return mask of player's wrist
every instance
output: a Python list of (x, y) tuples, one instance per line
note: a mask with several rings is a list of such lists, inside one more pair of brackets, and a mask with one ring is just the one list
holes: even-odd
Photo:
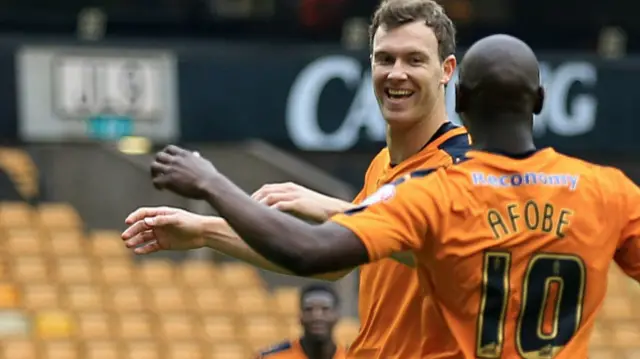
[(216, 249), (221, 237), (224, 237), (229, 228), (225, 220), (219, 217), (209, 216), (203, 216), (200, 220), (200, 224), (199, 224), (201, 236), (204, 241), (204, 246), (214, 249)]

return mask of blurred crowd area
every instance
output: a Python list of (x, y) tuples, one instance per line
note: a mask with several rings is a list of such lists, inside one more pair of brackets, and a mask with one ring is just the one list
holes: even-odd
[[(288, 42), (322, 41), (327, 42), (339, 41), (349, 27), (369, 19), (378, 1), (374, 0), (123, 0), (96, 0), (90, 1), (72, 0), (58, 1), (36, 0), (4, 0), (0, 6), (0, 31), (42, 34), (67, 34), (75, 31), (79, 14), (88, 13), (106, 18), (108, 22), (107, 35), (118, 37), (176, 37), (279, 41)], [(539, 0), (535, 1), (507, 0), (441, 0), (442, 4), (458, 28), (460, 43), (464, 45), (490, 33), (505, 32), (524, 37), (534, 48), (560, 50), (595, 50), (604, 32), (605, 36), (613, 29), (624, 32), (631, 52), (640, 48), (640, 24), (633, 18), (638, 5), (633, 1), (615, 0), (604, 2), (596, 0)]]

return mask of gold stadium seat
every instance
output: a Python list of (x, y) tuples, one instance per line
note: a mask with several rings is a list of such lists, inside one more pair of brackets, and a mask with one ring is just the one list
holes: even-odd
[(168, 312), (185, 311), (191, 308), (191, 307), (188, 303), (185, 293), (178, 287), (172, 286), (163, 286), (161, 287), (153, 287), (149, 289), (151, 309), (160, 312)]
[(161, 359), (162, 357), (159, 346), (158, 344), (152, 341), (133, 341), (125, 344), (125, 359)]
[(43, 258), (36, 256), (19, 256), (12, 259), (10, 266), (11, 275), (14, 280), (18, 282), (25, 282), (29, 283), (40, 282), (46, 282), (49, 278), (49, 269), (46, 262)]
[(159, 334), (161, 338), (173, 341), (174, 340), (186, 340), (194, 338), (200, 334), (195, 322), (191, 316), (186, 314), (165, 314), (158, 316), (159, 326), (158, 324)]
[(189, 341), (177, 341), (171, 340), (166, 347), (165, 351), (166, 353), (166, 359), (205, 359), (205, 355), (201, 346), (197, 342)]
[(205, 341), (222, 342), (226, 342), (236, 340), (240, 338), (238, 331), (235, 318), (231, 316), (223, 315), (209, 315), (202, 318), (203, 334)]
[(139, 276), (141, 282), (151, 286), (164, 286), (175, 283), (175, 276), (174, 265), (171, 261), (165, 260), (154, 259), (150, 260), (143, 260), (138, 266), (136, 270), (136, 275)]
[(254, 288), (247, 288), (238, 290), (234, 300), (236, 313), (247, 315), (269, 313), (275, 310), (268, 292), (259, 287)]
[(131, 312), (129, 313), (121, 313), (116, 317), (114, 329), (114, 333), (122, 340), (145, 340), (154, 338), (155, 330), (155, 323), (152, 323), (151, 317), (146, 312)]
[(90, 284), (95, 281), (95, 277), (92, 264), (89, 259), (89, 258), (81, 256), (74, 256), (76, 257), (57, 258), (55, 261), (56, 280), (61, 284)]
[(17, 308), (19, 305), (19, 297), (17, 289), (13, 283), (0, 283), (0, 309), (8, 309)]
[(70, 340), (54, 340), (52, 341), (45, 341), (41, 343), (40, 347), (44, 358), (51, 359), (81, 359), (82, 357), (80, 354), (78, 343)]
[(121, 359), (120, 351), (118, 346), (116, 342), (111, 340), (99, 340), (95, 341), (88, 341), (84, 343), (83, 358), (86, 359)]
[(299, 293), (299, 289), (296, 287), (279, 287), (274, 290), (273, 296), (274, 301), (279, 310), (280, 314), (287, 316), (296, 316), (299, 312), (300, 298)]
[(37, 348), (34, 342), (29, 339), (19, 339), (3, 339), (1, 343), (0, 348), (2, 348), (2, 358), (5, 359), (37, 359)]
[(15, 184), (20, 195), (27, 199), (35, 198), (39, 192), (39, 178), (38, 169), (28, 153), (20, 148), (0, 148), (0, 166), (3, 167), (11, 179)]
[(214, 266), (211, 262), (202, 260), (187, 260), (178, 267), (178, 278), (182, 285), (194, 288), (206, 286), (211, 286), (215, 285), (216, 271)]
[(589, 358), (592, 359), (625, 359), (620, 357), (616, 350), (609, 348), (597, 348), (599, 349), (594, 349), (589, 351)]
[(129, 251), (125, 246), (119, 232), (113, 231), (102, 230), (100, 231), (93, 231), (89, 240), (90, 250), (92, 255), (98, 257), (116, 257), (129, 255)]
[(204, 313), (228, 313), (232, 308), (234, 304), (227, 292), (223, 288), (211, 287), (205, 287), (203, 288), (193, 288), (191, 292), (196, 309)]
[(637, 311), (634, 304), (628, 296), (620, 294), (616, 295), (607, 295), (603, 304), (601, 315), (603, 319), (610, 320), (629, 319), (636, 318)]
[(68, 338), (72, 336), (74, 331), (74, 324), (69, 313), (61, 311), (48, 311), (37, 313), (35, 320), (36, 320), (36, 334), (43, 339), (57, 339)]
[(113, 328), (112, 317), (108, 313), (102, 312), (82, 312), (77, 315), (77, 336), (82, 339), (101, 340), (112, 338), (113, 334)]
[(76, 210), (70, 205), (66, 203), (46, 203), (44, 204), (40, 204), (38, 208), (38, 214), (41, 225), (49, 230), (74, 229), (80, 229), (83, 227), (81, 219)]
[(118, 285), (129, 285), (134, 283), (135, 275), (133, 269), (133, 264), (129, 258), (106, 258), (99, 261), (97, 265), (98, 276), (102, 284), (109, 286)]
[(32, 207), (25, 202), (2, 202), (0, 205), (0, 227), (7, 229), (20, 228), (30, 229), (34, 227), (36, 218), (34, 215), (34, 211)]
[(14, 229), (5, 231), (5, 240), (4, 242), (5, 250), (13, 255), (18, 255), (23, 256), (28, 255), (32, 255), (36, 256), (44, 253), (47, 251), (43, 248), (45, 243), (39, 232), (32, 229), (26, 229)]
[(249, 358), (250, 353), (245, 346), (239, 343), (215, 343), (212, 349), (210, 359), (245, 359)]
[(335, 337), (338, 342), (343, 345), (347, 345), (351, 344), (358, 334), (360, 325), (357, 319), (349, 318), (342, 318), (336, 326), (335, 331)]
[(286, 339), (288, 333), (286, 333), (278, 318), (268, 315), (252, 315), (246, 317), (243, 319), (244, 327), (244, 334), (243, 338), (256, 350), (263, 348), (283, 340)]
[(218, 267), (219, 277), (228, 287), (239, 288), (264, 287), (264, 285), (256, 269), (246, 264), (238, 262), (228, 262), (219, 266)]
[(47, 245), (47, 249), (54, 257), (71, 257), (84, 255), (86, 250), (86, 241), (83, 237), (83, 233), (78, 230), (56, 230), (50, 232), (46, 241)]
[(297, 338), (301, 336), (302, 334), (302, 329), (299, 318), (297, 317), (290, 317), (286, 319), (285, 324), (285, 329), (288, 334), (287, 336), (291, 338)]
[(600, 323), (596, 322), (591, 336), (590, 343), (590, 348), (600, 348), (608, 346), (610, 343), (608, 336), (608, 328)]
[(99, 310), (104, 308), (103, 294), (100, 289), (101, 288), (91, 285), (69, 285), (63, 291), (67, 307), (72, 310), (77, 311)]
[(610, 329), (611, 330), (610, 335), (611, 342), (615, 347), (624, 348), (632, 348), (637, 346), (640, 342), (640, 325), (635, 321), (618, 321), (611, 324)]
[(33, 310), (40, 310), (57, 309), (61, 307), (61, 303), (58, 289), (54, 284), (38, 283), (33, 284), (25, 284), (22, 288), (22, 304), (26, 309)]
[(126, 285), (122, 286), (118, 286), (112, 287), (108, 294), (110, 298), (108, 305), (110, 309), (116, 312), (136, 312), (148, 309), (148, 304), (144, 292), (141, 287), (133, 285)]

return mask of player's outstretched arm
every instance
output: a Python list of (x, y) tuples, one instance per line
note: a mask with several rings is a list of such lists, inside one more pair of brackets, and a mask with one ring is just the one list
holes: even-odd
[[(282, 274), (293, 275), (293, 273), (269, 261), (249, 247), (222, 218), (210, 216), (203, 216), (180, 209), (168, 207), (147, 207), (138, 209), (129, 215), (125, 222), (129, 227), (123, 232), (122, 236), (127, 246), (137, 254), (148, 254), (163, 250), (185, 250), (201, 248), (207, 246), (226, 255), (236, 258), (266, 270)], [(350, 272), (350, 270), (317, 275), (312, 277), (319, 279), (333, 281), (340, 279)]]

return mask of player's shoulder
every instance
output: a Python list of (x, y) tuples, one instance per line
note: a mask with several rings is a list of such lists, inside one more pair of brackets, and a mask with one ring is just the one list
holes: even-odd
[(471, 138), (466, 129), (463, 127), (452, 125), (446, 133), (441, 136), (440, 142), (438, 145), (438, 149), (449, 157), (454, 164), (464, 157), (471, 147)]
[(275, 344), (270, 347), (260, 351), (257, 358), (277, 359), (281, 354), (286, 354), (293, 349), (293, 343), (289, 340), (288, 340)]
[(387, 147), (385, 147), (377, 153), (371, 161), (366, 172), (365, 176), (365, 180), (369, 179), (373, 179), (377, 180), (377, 179), (381, 174), (384, 170), (390, 160), (389, 151)]

